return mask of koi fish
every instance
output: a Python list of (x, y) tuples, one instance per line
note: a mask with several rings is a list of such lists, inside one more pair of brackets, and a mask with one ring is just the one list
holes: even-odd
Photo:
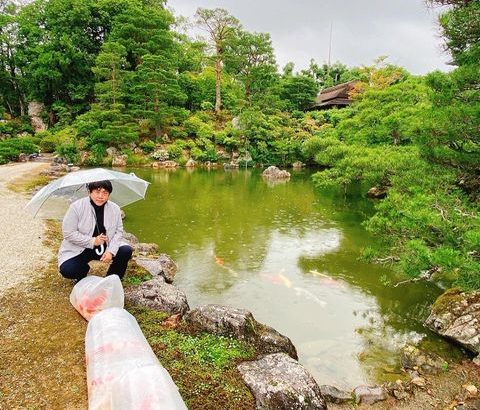
[(281, 273), (276, 275), (271, 275), (267, 276), (272, 283), (277, 284), (283, 285), (288, 288), (291, 288), (292, 286), (292, 282), (285, 276)]
[(310, 291), (306, 289), (298, 287), (295, 287), (294, 289), (297, 296), (303, 296), (310, 300), (311, 300), (323, 307), (324, 307), (328, 304), (326, 302), (320, 299)]
[(220, 266), (224, 266), (225, 263), (223, 259), (215, 255), (215, 263), (219, 265)]
[(94, 298), (90, 298), (87, 296), (82, 299), (78, 304), (79, 310), (83, 317), (85, 317), (88, 321), (96, 312), (100, 311), (106, 300), (108, 295), (106, 290), (103, 290), (98, 296)]

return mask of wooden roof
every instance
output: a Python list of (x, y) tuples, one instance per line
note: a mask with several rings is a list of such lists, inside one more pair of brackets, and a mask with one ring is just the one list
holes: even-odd
[(351, 81), (327, 88), (320, 91), (316, 98), (315, 102), (310, 109), (319, 109), (337, 107), (343, 107), (349, 105), (351, 102), (349, 95), (350, 92), (353, 88), (356, 82), (357, 81)]

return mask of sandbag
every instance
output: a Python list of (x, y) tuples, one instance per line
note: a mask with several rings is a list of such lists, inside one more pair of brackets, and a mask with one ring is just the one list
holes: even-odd
[(92, 316), (101, 311), (108, 308), (115, 307), (124, 308), (124, 293), (120, 278), (116, 275), (110, 275), (104, 278), (96, 276), (88, 276), (78, 282), (73, 288), (70, 295), (70, 302), (79, 313), (89, 322)]
[(148, 343), (135, 318), (122, 308), (109, 308), (94, 315), (89, 322), (86, 333), (85, 346), (87, 369), (87, 378), (89, 410), (112, 409), (155, 409), (182, 410), (186, 409), (176, 386), (168, 373), (161, 365)]

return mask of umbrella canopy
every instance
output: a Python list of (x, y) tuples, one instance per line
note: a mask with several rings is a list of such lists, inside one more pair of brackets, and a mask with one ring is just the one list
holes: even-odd
[(26, 210), (34, 216), (38, 214), (40, 210), (44, 211), (42, 216), (51, 218), (62, 217), (66, 209), (70, 203), (90, 194), (85, 184), (98, 181), (109, 180), (112, 184), (113, 190), (109, 199), (122, 207), (144, 198), (149, 183), (132, 173), (128, 174), (103, 168), (97, 168), (71, 172), (63, 177), (53, 181), (45, 186), (32, 197), (25, 207)]

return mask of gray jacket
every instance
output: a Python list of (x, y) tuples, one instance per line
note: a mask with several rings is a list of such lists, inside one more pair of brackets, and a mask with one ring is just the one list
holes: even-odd
[[(63, 220), (62, 229), (64, 238), (61, 244), (58, 254), (58, 267), (67, 260), (77, 256), (87, 248), (93, 249), (95, 239), (93, 235), (96, 222), (95, 212), (90, 202), (90, 197), (86, 197), (78, 200), (71, 204)], [(111, 252), (114, 257), (120, 246), (129, 244), (123, 240), (123, 223), (119, 206), (111, 201), (107, 201), (104, 210), (104, 224), (108, 238), (107, 247), (106, 251)]]

